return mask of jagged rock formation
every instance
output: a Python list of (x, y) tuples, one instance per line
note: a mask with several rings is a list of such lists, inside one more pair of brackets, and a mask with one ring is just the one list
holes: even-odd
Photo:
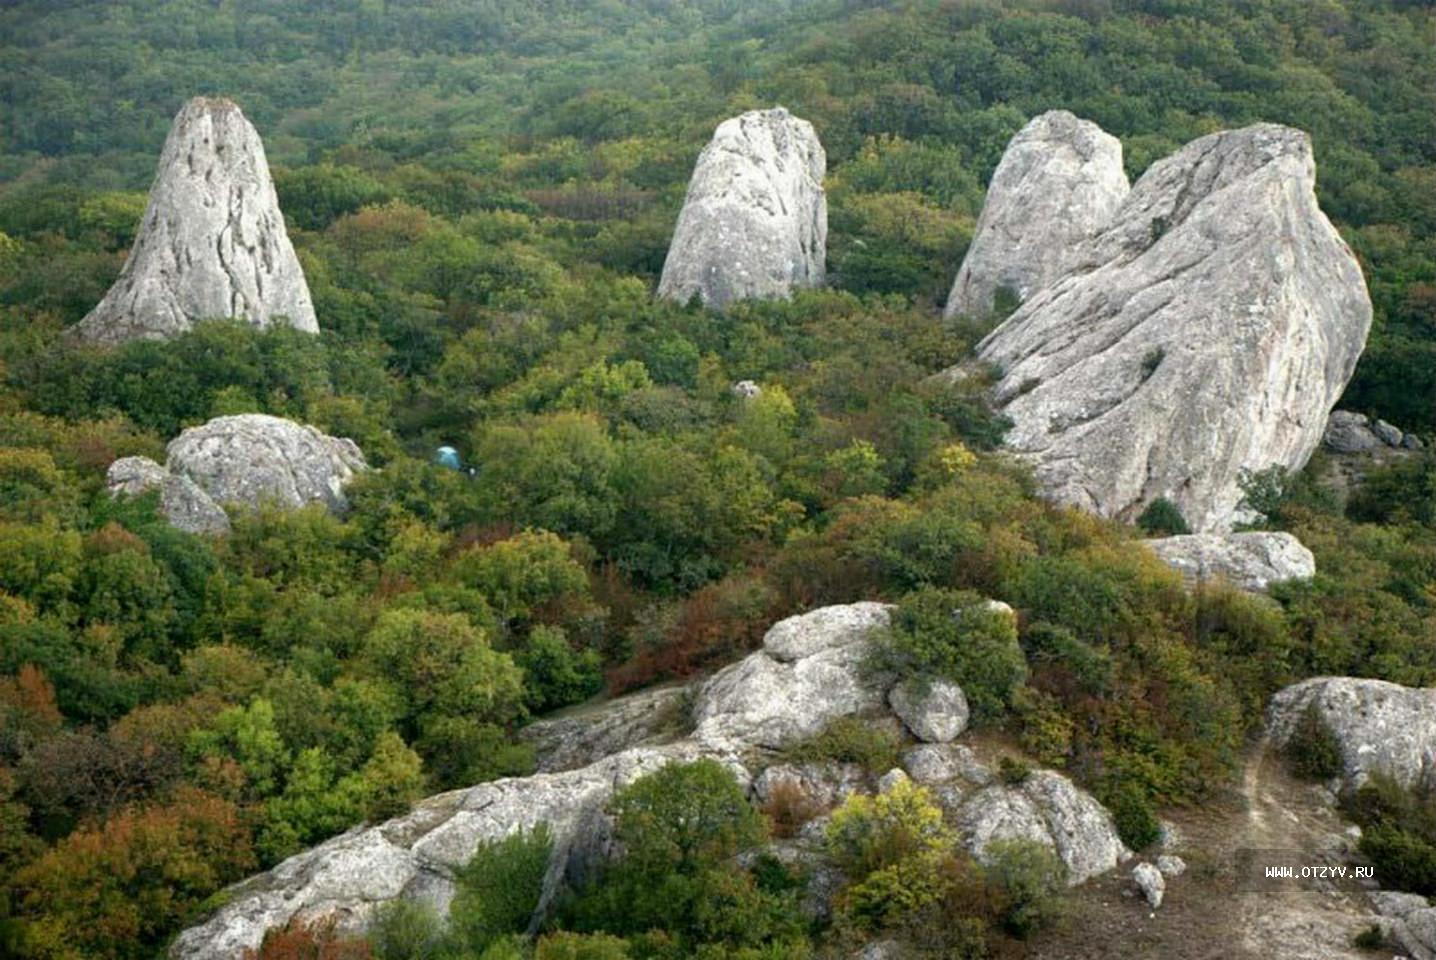
[(229, 517), (202, 489), (186, 476), (173, 474), (154, 461), (144, 457), (125, 457), (114, 461), (107, 470), (106, 481), (110, 496), (138, 496), (155, 489), (160, 490), (159, 508), (162, 515), (177, 529), (193, 534), (221, 534), (230, 531)]
[(1282, 689), (1273, 697), (1267, 712), (1267, 734), (1273, 743), (1283, 747), (1298, 728), (1308, 709), (1314, 708), (1336, 739), (1343, 757), (1342, 788), (1355, 790), (1375, 771), (1383, 771), (1408, 788), (1432, 782), (1436, 774), (1436, 688), (1410, 688), (1380, 680), (1343, 677), (1313, 678)]
[(162, 152), (148, 205), (124, 269), (104, 298), (81, 322), (76, 333), (89, 340), (111, 344), (138, 338), (165, 338), (189, 330), (196, 321), (221, 318), (243, 318), (262, 328), (281, 321), (307, 332), (318, 332), (317, 321), (305, 278), (286, 233), (261, 140), (238, 106), (227, 99), (192, 98), (176, 116)]
[(978, 318), (992, 311), (997, 290), (1006, 289), (1021, 302), (1071, 269), (1079, 246), (1105, 226), (1129, 191), (1120, 142), (1096, 125), (1059, 109), (1037, 116), (1012, 138), (993, 174), (973, 238), (947, 300), (944, 318), (962, 314)]
[(811, 125), (780, 108), (749, 112), (721, 123), (698, 159), (658, 285), (658, 296), (685, 303), (695, 296), (717, 310), (738, 299), (786, 298), (797, 288), (819, 287), (824, 283), (827, 227), (826, 200), (822, 185), (826, 166), (826, 155)]
[(1308, 579), (1315, 574), (1315, 557), (1296, 537), (1288, 533), (1252, 531), (1228, 534), (1194, 534), (1148, 540), (1144, 543), (1164, 562), (1183, 575), (1184, 579), (1193, 584), (1221, 577), (1242, 589), (1256, 592), (1265, 591), (1271, 583), (1294, 579)]
[[(729, 766), (757, 803), (771, 798), (782, 783), (797, 787), (820, 808), (830, 807), (854, 791), (890, 788), (904, 773), (893, 770), (876, 782), (866, 770), (848, 764), (770, 764), (771, 752), (820, 730), (825, 721), (851, 712), (881, 711), (891, 682), (867, 676), (861, 661), (871, 631), (888, 623), (888, 608), (879, 603), (824, 608), (777, 623), (766, 635), (763, 650), (721, 671), (696, 689), (697, 730), (662, 744), (632, 747), (574, 769), (492, 782), (427, 798), (406, 815), (376, 826), (355, 828), (226, 891), (216, 911), (180, 935), (169, 950), (174, 960), (230, 960), (259, 945), (266, 930), (292, 922), (334, 921), (338, 933), (361, 931), (379, 905), (399, 897), (426, 901), (443, 913), (454, 896), (453, 870), (469, 860), (480, 843), (546, 822), (555, 838), (539, 913), (566, 887), (583, 882), (613, 850), (611, 823), (604, 808), (616, 790), (668, 763), (713, 756)], [(925, 744), (910, 749), (904, 763), (957, 810), (955, 818), (965, 842), (979, 857), (993, 839), (1026, 835), (1055, 847), (1076, 883), (1111, 867), (1127, 856), (1103, 807), (1061, 775), (1037, 770), (1020, 787), (1001, 786), (965, 745)], [(773, 855), (812, 870), (804, 910), (815, 917), (827, 909), (841, 880), (823, 854), (824, 815), (806, 822), (795, 839), (770, 845)], [(587, 715), (606, 732), (604, 742), (622, 743), (655, 735), (652, 717), (668, 707), (642, 694), (640, 704), (614, 703), (615, 722)], [(804, 710), (789, 712), (780, 701), (763, 710), (741, 681), (760, 676), (767, 694), (778, 699), (801, 696)], [(563, 726), (556, 724), (535, 743), (549, 743)]]
[(1014, 424), (1006, 443), (1034, 465), (1039, 483), (1050, 498), (1103, 516), (1131, 519), (1158, 496), (1171, 499), (1198, 533), (1228, 529), (1241, 497), (1241, 471), (1303, 466), (1321, 438), (1328, 413), (1350, 377), (1369, 330), (1372, 309), (1358, 263), (1315, 202), (1313, 155), (1307, 135), (1287, 127), (1263, 124), (1203, 137), (1148, 169), (1102, 231), (1073, 251), (1071, 270), (1036, 293), (978, 346), (978, 357), (1003, 371), (993, 399)]
[(217, 417), (201, 426), (185, 430), (167, 446), (169, 471), (189, 477), (218, 503), (257, 507), (268, 503), (287, 508), (296, 508), (318, 501), (339, 513), (349, 506), (342, 490), (357, 472), (367, 468), (364, 456), (352, 439), (331, 437), (310, 426), (260, 413)]

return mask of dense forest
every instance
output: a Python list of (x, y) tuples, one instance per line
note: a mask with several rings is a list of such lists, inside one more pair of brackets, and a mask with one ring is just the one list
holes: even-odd
[[(1436, 10), (1419, 0), (764, 0), (123, 0), (0, 4), (0, 953), (47, 960), (152, 957), (227, 884), (360, 822), (391, 817), (425, 794), (532, 769), (522, 725), (562, 706), (706, 671), (751, 650), (774, 619), (822, 603), (892, 599), (905, 613), (893, 642), (928, 669), (962, 679), (981, 721), (1096, 792), (1135, 848), (1151, 842), (1159, 809), (1203, 802), (1223, 787), (1275, 688), (1320, 673), (1436, 684), (1436, 457), (1415, 457), (1376, 475), (1344, 504), (1322, 485), (1322, 455), (1302, 475), (1253, 478), (1248, 502), (1268, 528), (1294, 531), (1317, 555), (1318, 576), (1259, 598), (1225, 588), (1193, 592), (1137, 544), (1142, 531), (1042, 504), (1028, 475), (997, 452), (1005, 424), (986, 409), (981, 381), (939, 387), (927, 378), (963, 358), (997, 316), (942, 322), (939, 307), (970, 239), (987, 181), (1008, 139), (1036, 112), (1065, 107), (1122, 138), (1129, 174), (1210, 131), (1269, 119), (1311, 132), (1321, 202), (1363, 264), (1376, 314), (1369, 345), (1341, 406), (1436, 434)], [(561, 911), (541, 957), (812, 957), (857, 930), (919, 923), (967, 938), (932, 944), (937, 956), (1005, 951), (1044, 915), (1017, 880), (971, 898), (972, 916), (934, 915), (934, 897), (879, 892), (820, 930), (792, 921), (790, 878), (770, 863), (734, 873), (730, 855), (768, 828), (702, 765), (637, 785), (618, 805), (630, 858)], [(98, 302), (123, 265), (168, 124), (182, 102), (199, 93), (234, 97), (262, 134), (323, 334), (215, 321), (169, 341), (83, 348), (63, 333)], [(778, 102), (815, 123), (828, 155), (830, 289), (713, 313), (651, 296), (696, 153), (722, 118)], [(221, 539), (182, 534), (157, 517), (155, 497), (112, 502), (103, 475), (116, 456), (155, 455), (181, 429), (220, 414), (257, 411), (291, 417), (356, 441), (376, 468), (351, 484), (349, 514), (256, 512)], [(523, 956), (522, 926), (491, 908), (445, 939), (398, 912), (368, 949), (384, 959)], [(980, 663), (944, 655), (938, 609), (981, 594), (1019, 609), (1021, 634)], [(711, 843), (674, 861), (662, 830), (678, 798), (702, 795), (720, 826)], [(474, 890), (514, 871), (518, 889), (545, 839), (537, 834), (483, 854)], [(931, 842), (912, 883), (980, 886), (965, 866), (938, 868)], [(920, 797), (903, 810), (846, 810), (847, 820), (930, 815)], [(853, 875), (879, 877), (882, 856), (852, 843)], [(429, 462), (438, 444), (454, 445), (476, 478)], [(1436, 865), (1436, 836), (1413, 829), (1397, 839)], [(273, 957), (339, 956), (278, 942)], [(1405, 885), (1436, 893), (1436, 866)], [(746, 403), (730, 390), (741, 379), (764, 388)], [(827, 745), (861, 756), (883, 744)]]

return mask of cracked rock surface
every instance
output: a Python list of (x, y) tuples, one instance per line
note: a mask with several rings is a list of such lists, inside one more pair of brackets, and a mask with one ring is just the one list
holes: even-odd
[(825, 275), (827, 220), (826, 199), (822, 185), (826, 166), (825, 154), (811, 124), (780, 108), (750, 112), (723, 122), (698, 158), (658, 284), (658, 296), (685, 303), (697, 295), (708, 306), (718, 309), (736, 300), (786, 298), (796, 289), (823, 286)]
[(1066, 272), (1073, 264), (1078, 245), (1094, 236), (1109, 220), (1129, 191), (1120, 142), (1095, 124), (1058, 109), (1037, 116), (1011, 139), (993, 175), (974, 235), (946, 303), (944, 318), (961, 314), (979, 318), (993, 309), (996, 290), (1006, 288), (1021, 302)]
[(241, 317), (259, 328), (282, 322), (307, 332), (319, 331), (304, 273), (289, 241), (260, 137), (233, 101), (200, 97), (188, 101), (176, 116), (165, 144), (144, 216), (125, 267), (104, 298), (75, 328), (82, 338), (110, 345), (137, 338), (160, 339), (182, 333), (201, 320)]
[(1263, 124), (1203, 137), (1148, 168), (1103, 229), (1072, 252), (1069, 271), (1036, 292), (978, 346), (978, 357), (1003, 372), (994, 390), (995, 403), (1014, 424), (1005, 442), (1031, 464), (1047, 497), (1107, 517), (1131, 520), (1154, 498), (1173, 500), (1196, 533), (1229, 530), (1242, 496), (1238, 481), (1243, 470), (1303, 467), (1322, 437), (1328, 414), (1350, 378), (1370, 330), (1371, 306), (1359, 264), (1316, 203), (1314, 163), (1308, 136), (1289, 127)]

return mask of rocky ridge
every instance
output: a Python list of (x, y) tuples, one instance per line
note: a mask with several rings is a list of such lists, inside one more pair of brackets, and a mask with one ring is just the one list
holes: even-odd
[(1034, 466), (1039, 483), (1049, 498), (1104, 516), (1132, 520), (1145, 505), (1162, 496), (1174, 502), (1197, 533), (1228, 530), (1238, 509), (1242, 471), (1302, 467), (1322, 438), (1329, 412), (1355, 368), (1371, 323), (1371, 307), (1358, 263), (1318, 206), (1314, 191), (1315, 173), (1309, 137), (1292, 128), (1263, 124), (1201, 138), (1149, 168), (1094, 237), (1073, 247), (1068, 271), (1034, 294), (978, 346), (978, 359), (996, 366), (1002, 374), (992, 393), (996, 404), (1014, 423), (1005, 442)]
[(184, 332), (203, 319), (242, 318), (260, 328), (283, 322), (307, 333), (319, 328), (307, 284), (287, 234), (260, 137), (236, 104), (230, 100), (199, 97), (187, 102), (175, 118), (160, 157), (147, 208), (124, 268), (104, 298), (76, 327), (79, 337), (109, 345), (137, 338), (165, 338)]
[(810, 123), (781, 108), (752, 111), (723, 122), (698, 158), (658, 284), (658, 296), (684, 303), (696, 296), (706, 305), (718, 309), (740, 299), (788, 298), (795, 289), (821, 287), (825, 278), (827, 207), (822, 184), (826, 168), (825, 153)]
[[(885, 790), (908, 775), (896, 769), (876, 781), (862, 769), (843, 764), (775, 765), (771, 753), (818, 732), (827, 720), (856, 713), (881, 718), (892, 681), (859, 668), (871, 632), (888, 624), (887, 606), (861, 603), (820, 609), (779, 622), (766, 634), (764, 648), (693, 687), (693, 731), (655, 744), (654, 699), (634, 709), (618, 700), (613, 709), (633, 722), (616, 721), (592, 748), (649, 740), (600, 758), (571, 751), (563, 762), (585, 764), (561, 771), (562, 762), (539, 758), (552, 772), (482, 784), (428, 798), (406, 815), (382, 824), (355, 828), (230, 889), (215, 912), (178, 936), (169, 953), (176, 960), (228, 960), (260, 944), (266, 930), (292, 922), (333, 921), (339, 931), (361, 931), (378, 905), (399, 897), (424, 900), (443, 912), (454, 895), (453, 869), (467, 861), (480, 843), (547, 822), (555, 840), (540, 912), (564, 886), (579, 883), (611, 852), (611, 825), (604, 808), (614, 791), (665, 764), (708, 756), (727, 764), (759, 803), (783, 781), (793, 781), (822, 806), (834, 805), (853, 790)], [(1092, 798), (1056, 772), (1036, 771), (1018, 786), (1002, 785), (965, 745), (950, 743), (921, 745), (910, 750), (904, 765), (948, 806), (966, 845), (980, 858), (992, 840), (1023, 835), (1051, 845), (1068, 865), (1073, 883), (1111, 869), (1129, 855), (1116, 836), (1111, 816)], [(822, 867), (823, 815), (819, 814), (791, 841), (774, 841), (774, 855)], [(822, 911), (840, 882), (830, 869), (813, 870), (808, 907)], [(562, 718), (534, 742), (556, 744)], [(752, 677), (764, 695), (760, 700), (745, 682)]]

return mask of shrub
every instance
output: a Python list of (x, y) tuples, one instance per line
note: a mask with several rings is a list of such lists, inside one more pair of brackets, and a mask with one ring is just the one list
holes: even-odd
[(1000, 758), (998, 766), (998, 776), (1003, 783), (1009, 786), (1017, 786), (1026, 781), (1031, 775), (1031, 767), (1026, 761), (1009, 755), (1005, 755)]
[(567, 932), (558, 932), (544, 936), (538, 941), (534, 953), (534, 960), (629, 960), (628, 943), (623, 939), (605, 934), (579, 934)]
[(1293, 774), (1303, 778), (1313, 780), (1328, 780), (1341, 775), (1344, 765), (1340, 743), (1322, 716), (1315, 703), (1310, 703), (1303, 712), (1285, 746), (1285, 753)]
[(1003, 927), (1014, 936), (1024, 939), (1060, 918), (1064, 911), (1067, 873), (1066, 865), (1049, 846), (1036, 841), (1021, 838), (991, 842), (985, 850), (988, 859), (987, 876), (998, 897)]
[(538, 904), (552, 849), (552, 838), (546, 825), (540, 824), (529, 831), (515, 833), (503, 839), (482, 844), (457, 876), (457, 891), (450, 909), (450, 920), (455, 939), (477, 954), (501, 936), (526, 931)]
[(875, 774), (884, 773), (898, 765), (901, 746), (899, 735), (891, 726), (876, 723), (856, 717), (849, 716), (834, 719), (816, 736), (787, 748), (786, 756), (790, 761), (801, 763), (854, 763)]
[(1138, 517), (1137, 524), (1148, 536), (1168, 536), (1189, 534), (1191, 530), (1177, 505), (1165, 497), (1159, 497), (1151, 502)]
[(1143, 788), (1130, 781), (1120, 781), (1103, 795), (1103, 801), (1111, 813), (1120, 838), (1130, 849), (1141, 851), (1160, 839), (1161, 826), (1150, 800)]
[(822, 806), (804, 790), (800, 784), (789, 780), (783, 780), (775, 785), (762, 809), (769, 822), (772, 835), (780, 837), (790, 837), (796, 834), (799, 828), (822, 812)]
[(616, 817), (615, 834), (625, 850), (625, 861), (655, 876), (671, 872), (692, 874), (714, 865), (759, 842), (763, 834), (762, 823), (730, 771), (715, 760), (705, 759), (691, 763), (669, 765), (632, 783), (617, 794), (610, 806)]
[(937, 588), (925, 588), (903, 597), (888, 634), (881, 642), (877, 654), (880, 665), (908, 675), (948, 678), (961, 686), (976, 717), (990, 719), (998, 715), (1008, 704), (1015, 689), (1027, 679), (1027, 664), (1017, 638), (1015, 619), (1004, 611), (988, 607), (975, 593)]
[(1359, 844), (1360, 852), (1374, 862), (1377, 878), (1383, 887), (1411, 892), (1427, 896), (1436, 896), (1436, 844), (1416, 832), (1392, 825), (1379, 824), (1364, 829)]
[(836, 865), (852, 880), (844, 895), (844, 911), (855, 920), (870, 925), (890, 925), (937, 901), (943, 893), (941, 866), (953, 848), (953, 836), (943, 821), (942, 812), (926, 789), (905, 779), (886, 792), (873, 797), (855, 793), (835, 811), (827, 830), (826, 846)]
[(378, 909), (369, 929), (368, 941), (377, 960), (426, 960), (436, 952), (443, 940), (443, 924), (431, 906), (418, 901), (400, 898), (389, 902)]

